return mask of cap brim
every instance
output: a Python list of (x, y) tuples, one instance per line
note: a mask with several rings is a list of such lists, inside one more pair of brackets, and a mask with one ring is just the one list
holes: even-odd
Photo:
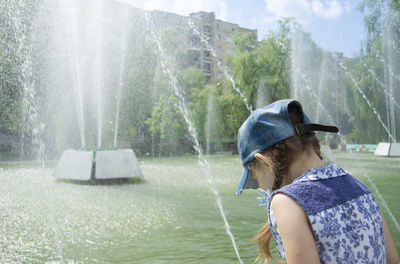
[(236, 191), (236, 195), (240, 195), (244, 188), (245, 189), (256, 189), (258, 188), (258, 184), (257, 180), (253, 178), (250, 174), (250, 172), (247, 166), (246, 166), (243, 171), (241, 179), (239, 183), (239, 185)]

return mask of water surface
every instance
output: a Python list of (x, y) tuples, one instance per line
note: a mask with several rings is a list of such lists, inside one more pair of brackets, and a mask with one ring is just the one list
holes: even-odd
[[(203, 167), (199, 163), (197, 157), (143, 159), (139, 161), (146, 180), (144, 183), (133, 183), (102, 185), (77, 184), (72, 182), (56, 180), (53, 176), (55, 163), (49, 164), (44, 168), (34, 164), (10, 164), (0, 163), (0, 206), (0, 263), (239, 263), (236, 256), (213, 194), (210, 190)], [(243, 263), (251, 263), (257, 255), (257, 246), (251, 239), (266, 220), (265, 213), (258, 206), (256, 200), (257, 194), (255, 190), (246, 190), (239, 198), (235, 194), (236, 187), (242, 171), (239, 156), (207, 156), (232, 233), (235, 237)], [(399, 158), (383, 158), (368, 154), (334, 153), (338, 164), (368, 184), (365, 172), (372, 178), (396, 219), (400, 219), (400, 208), (396, 190), (400, 188), (398, 177), (400, 171)], [(400, 233), (395, 227), (384, 209), (383, 211), (395, 241), (400, 240)]]

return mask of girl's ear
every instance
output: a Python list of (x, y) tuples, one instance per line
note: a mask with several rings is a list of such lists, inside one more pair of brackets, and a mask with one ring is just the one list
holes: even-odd
[(272, 162), (271, 162), (270, 158), (260, 153), (256, 153), (255, 155), (254, 153), (254, 157), (258, 160), (263, 162), (267, 167), (271, 168), (272, 166), (271, 167)]

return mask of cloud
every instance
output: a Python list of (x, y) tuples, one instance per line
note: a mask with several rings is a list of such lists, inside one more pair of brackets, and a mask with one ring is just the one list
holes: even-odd
[(320, 17), (324, 19), (331, 19), (336, 18), (340, 16), (345, 12), (350, 12), (350, 7), (348, 1), (342, 5), (338, 0), (272, 0), (264, 0), (266, 4), (266, 10), (272, 15), (273, 19), (278, 19), (284, 17), (294, 17), (300, 24), (306, 25), (310, 23), (313, 17), (313, 16)]
[(293, 17), (302, 24), (306, 24), (310, 23), (312, 12), (312, 10), (309, 2), (305, 0), (265, 0), (266, 6), (267, 11), (273, 14), (276, 18), (289, 17)]
[(335, 0), (329, 1), (328, 1), (324, 4), (319, 0), (313, 0), (311, 4), (312, 8), (312, 10), (316, 16), (321, 17), (325, 19), (329, 19), (338, 17), (343, 14), (344, 10), (344, 9), (339, 2)]
[(346, 12), (350, 12), (351, 11), (351, 7), (349, 3), (350, 2), (346, 2), (344, 8), (344, 9)]
[(122, 2), (128, 3), (135, 7), (147, 10), (160, 10), (175, 13), (186, 16), (191, 13), (200, 11), (213, 12), (216, 14), (216, 18), (224, 20), (228, 19), (228, 6), (226, 1), (202, 0), (194, 0), (190, 1), (184, 0), (118, 0)]

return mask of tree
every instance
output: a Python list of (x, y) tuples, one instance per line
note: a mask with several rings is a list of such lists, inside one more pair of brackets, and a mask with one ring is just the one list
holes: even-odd
[(372, 142), (386, 141), (396, 139), (400, 126), (397, 117), (400, 113), (398, 102), (400, 98), (400, 92), (396, 88), (400, 83), (398, 76), (400, 72), (400, 68), (399, 59), (400, 59), (399, 48), (400, 33), (398, 27), (400, 20), (398, 1), (388, 0), (373, 1), (365, 0), (360, 2), (359, 8), (364, 14), (364, 18), (368, 33), (368, 37), (364, 48), (356, 58), (346, 61), (349, 77), (348, 84), (352, 98), (358, 102), (357, 106), (349, 105), (354, 113), (355, 125), (355, 131), (353, 134), (353, 138), (360, 141), (366, 139)]
[[(31, 155), (36, 143), (32, 139), (33, 135), (37, 130), (37, 124), (39, 121), (37, 115), (40, 111), (38, 101), (34, 101), (38, 98), (31, 95), (36, 92), (37, 86), (35, 85), (38, 80), (33, 73), (36, 70), (33, 59), (35, 48), (32, 44), (35, 36), (35, 25), (42, 2), (39, 0), (33, 1), (2, 1), (0, 4), (0, 72), (0, 128), (2, 135), (0, 142), (0, 150), (14, 155), (21, 154)], [(20, 153), (22, 148), (24, 153)]]
[(161, 95), (158, 100), (157, 104), (153, 110), (152, 116), (146, 122), (149, 127), (150, 132), (155, 136), (156, 140), (155, 146), (159, 154), (170, 156), (191, 152), (192, 146), (193, 145), (188, 134), (187, 125), (182, 114), (177, 106), (177, 99), (172, 95)]

